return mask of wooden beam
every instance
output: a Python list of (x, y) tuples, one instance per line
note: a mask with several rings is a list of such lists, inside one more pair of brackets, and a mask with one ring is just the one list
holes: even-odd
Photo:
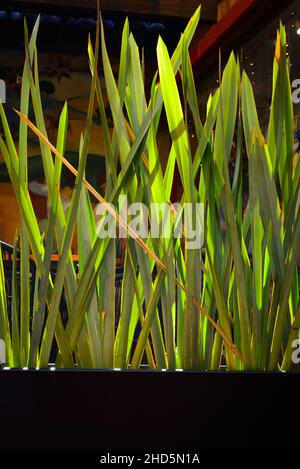
[[(190, 18), (200, 3), (202, 4), (202, 20), (216, 21), (217, 17), (217, 8), (218, 0), (130, 0), (100, 0), (100, 4), (101, 10), (115, 11), (117, 12), (149, 15), (157, 17), (162, 16)], [(2, 0), (1, 5), (15, 6), (18, 7), (30, 5), (37, 7), (59, 7), (70, 8), (70, 14), (72, 8), (81, 9), (88, 9), (92, 10), (96, 8), (96, 0), (9, 0)]]
[(202, 60), (215, 48), (219, 47), (224, 37), (228, 35), (236, 25), (240, 23), (245, 16), (249, 14), (252, 9), (259, 4), (260, 0), (238, 0), (223, 18), (216, 25), (212, 27), (202, 40), (199, 41), (193, 48), (191, 52), (191, 61), (193, 65)]
[(210, 29), (207, 34), (194, 45), (191, 51), (191, 59), (192, 63), (195, 68), (206, 64), (206, 68), (218, 59), (218, 51), (221, 47), (223, 53), (236, 47), (243, 38), (250, 34), (251, 36), (256, 33), (255, 29), (260, 23), (267, 24), (274, 17), (290, 4), (294, 0), (285, 0), (285, 3), (280, 0), (238, 0), (221, 20)]

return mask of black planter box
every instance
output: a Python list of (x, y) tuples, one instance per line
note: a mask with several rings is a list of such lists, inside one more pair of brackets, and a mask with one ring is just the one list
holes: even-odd
[(300, 393), (300, 374), (276, 373), (238, 373), (122, 371), (72, 371), (66, 370), (46, 371), (0, 370), (0, 384), (1, 412), (0, 448), (63, 449), (139, 449), (224, 449), (240, 448), (247, 449), (295, 449), (299, 447), (300, 429), (299, 397)]

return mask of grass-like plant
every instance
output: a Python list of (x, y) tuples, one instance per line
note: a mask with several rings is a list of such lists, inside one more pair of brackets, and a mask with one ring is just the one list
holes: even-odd
[[(68, 368), (140, 368), (143, 359), (151, 369), (219, 370), (222, 362), (230, 370), (288, 370), (291, 366), (294, 340), (299, 337), (300, 309), (297, 261), (300, 245), (300, 221), (298, 204), (300, 161), (293, 165), (293, 112), (284, 27), (280, 26), (274, 60), (272, 105), (267, 136), (261, 132), (251, 83), (232, 53), (224, 70), (219, 88), (208, 100), (205, 121), (200, 118), (195, 84), (188, 49), (200, 16), (199, 8), (188, 24), (171, 58), (162, 39), (157, 44), (158, 73), (153, 78), (150, 100), (146, 98), (139, 50), (126, 20), (123, 31), (118, 81), (114, 76), (107, 52), (102, 22), (98, 21), (95, 48), (89, 39), (88, 53), (92, 79), (88, 112), (79, 147), (79, 166), (76, 170), (64, 158), (68, 124), (67, 102), (61, 112), (56, 143), (48, 141), (40, 95), (36, 41), (39, 24), (38, 20), (29, 39), (25, 24), (26, 58), (23, 71), (20, 110), (19, 146), (17, 151), (2, 104), (0, 109), (4, 138), (0, 137), (0, 146), (20, 208), (20, 232), (16, 237), (13, 263), (11, 308), (7, 306), (3, 265), (0, 259), (0, 333), (6, 345), (7, 365), (11, 367), (47, 367), (54, 340), (58, 347), (56, 366)], [(154, 203), (170, 203), (176, 165), (179, 171), (183, 191), (181, 203), (204, 204), (204, 248), (188, 249), (185, 238), (138, 236), (116, 208), (120, 195), (126, 195), (130, 203), (139, 202), (149, 207)], [(39, 138), (45, 177), (51, 202), (46, 233), (40, 232), (29, 194), (27, 176), (27, 142), (28, 126)], [(95, 101), (100, 111), (105, 148), (107, 186), (104, 199), (84, 180)], [(115, 298), (116, 239), (98, 236), (106, 221), (107, 212), (127, 234), (120, 304), (117, 313)], [(71, 204), (65, 215), (59, 195), (60, 178), (63, 163), (77, 176)], [(157, 143), (162, 110), (166, 115), (172, 144), (166, 169), (162, 169)], [(98, 57), (100, 47), (108, 99), (114, 123), (112, 135), (108, 127), (98, 73)], [(91, 194), (108, 209), (96, 225), (90, 198)], [(75, 271), (72, 258), (71, 245), (76, 226), (78, 233), (79, 272)], [(30, 305), (30, 253), (37, 267), (32, 309)], [(59, 260), (55, 277), (50, 274), (52, 246), (55, 241), (58, 249)], [(245, 210), (242, 203), (245, 163), (249, 173), (249, 194)], [(196, 152), (192, 151), (188, 126), (188, 115), (192, 116), (197, 141)], [(236, 151), (234, 176), (230, 179), (229, 166), (234, 143)], [(168, 217), (172, 233), (177, 230), (179, 206), (176, 215)], [(67, 323), (63, 321), (60, 309), (63, 295), (67, 310)], [(34, 110), (35, 122), (27, 120), (30, 99)], [(184, 218), (183, 235), (195, 218)], [(162, 217), (149, 222), (163, 224)], [(20, 246), (20, 263), (16, 252)]]

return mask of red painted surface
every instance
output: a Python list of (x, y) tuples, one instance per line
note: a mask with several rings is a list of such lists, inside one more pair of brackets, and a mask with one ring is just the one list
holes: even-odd
[(259, 4), (262, 0), (238, 0), (231, 8), (221, 21), (219, 21), (216, 25), (212, 27), (202, 40), (198, 42), (191, 51), (191, 63), (194, 65), (208, 55), (211, 50), (219, 46), (219, 45), (224, 38), (229, 35), (232, 30), (238, 25), (240, 21), (248, 15), (251, 10)]

